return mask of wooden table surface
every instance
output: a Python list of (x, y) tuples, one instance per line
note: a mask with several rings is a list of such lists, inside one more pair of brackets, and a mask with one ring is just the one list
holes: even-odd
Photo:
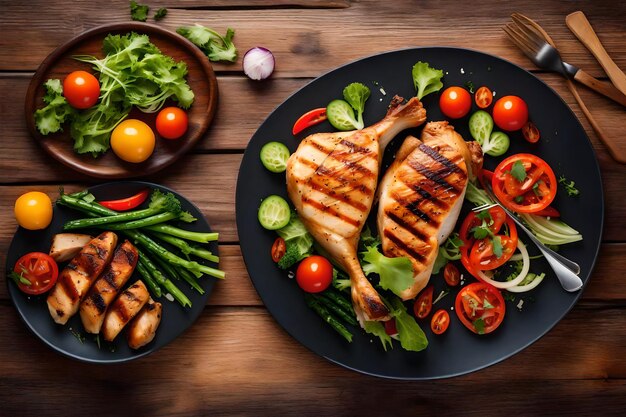
[[(217, 115), (206, 136), (183, 161), (144, 179), (172, 187), (196, 203), (221, 237), (222, 266), (228, 279), (218, 284), (199, 320), (182, 336), (156, 353), (125, 365), (97, 366), (76, 362), (50, 350), (23, 326), (4, 286), (0, 284), (0, 415), (127, 415), (347, 415), (366, 414), (401, 415), (558, 415), (622, 415), (626, 405), (626, 190), (626, 166), (613, 162), (559, 76), (538, 70), (509, 41), (501, 29), (515, 10), (537, 20), (556, 41), (565, 59), (596, 76), (607, 79), (597, 62), (566, 28), (565, 15), (579, 9), (586, 13), (607, 50), (622, 69), (626, 68), (626, 3), (609, 1), (566, 2), (529, 0), (516, 4), (486, 0), (469, 4), (454, 1), (244, 0), (144, 0), (154, 8), (168, 6), (169, 14), (159, 25), (169, 29), (196, 22), (224, 32), (227, 26), (236, 29), (235, 42), (241, 54), (254, 45), (264, 45), (275, 53), (278, 67), (271, 80), (255, 84), (242, 74), (240, 59), (235, 65), (215, 64), (221, 94)], [(315, 77), (359, 57), (398, 48), (434, 45), (466, 47), (497, 55), (530, 70), (558, 92), (578, 116), (592, 143), (602, 170), (606, 215), (602, 249), (591, 281), (575, 308), (547, 335), (514, 357), (478, 372), (451, 379), (426, 382), (382, 380), (347, 370), (320, 358), (291, 338), (269, 315), (250, 282), (240, 252), (234, 214), (237, 173), (246, 144), (265, 117), (288, 96)], [(130, 21), (127, 0), (16, 1), (0, 0), (0, 108), (3, 119), (0, 125), (0, 276), (5, 277), (4, 258), (16, 228), (12, 212), (14, 200), (25, 191), (39, 189), (55, 198), (59, 184), (74, 190), (100, 181), (70, 171), (43, 152), (27, 132), (23, 107), (27, 86), (36, 68), (53, 49), (86, 29), (105, 23)], [(609, 135), (624, 142), (625, 109), (582, 88), (583, 98)]]

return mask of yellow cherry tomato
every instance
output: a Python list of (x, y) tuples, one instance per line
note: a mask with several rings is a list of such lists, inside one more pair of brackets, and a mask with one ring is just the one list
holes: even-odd
[(128, 162), (139, 163), (144, 161), (150, 157), (154, 150), (155, 144), (155, 135), (151, 128), (145, 123), (139, 120), (133, 119), (129, 119), (122, 122), (113, 130), (110, 141), (111, 147), (114, 153), (123, 160)]
[(36, 191), (32, 191), (22, 195), (15, 201), (14, 211), (15, 217), (19, 225), (24, 228), (31, 230), (37, 230), (46, 228), (51, 223), (53, 212), (52, 203), (49, 197), (44, 193)]

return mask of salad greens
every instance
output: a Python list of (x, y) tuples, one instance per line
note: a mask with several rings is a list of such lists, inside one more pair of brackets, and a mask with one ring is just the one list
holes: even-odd
[(560, 175), (558, 179), (558, 183), (561, 184), (564, 188), (568, 196), (572, 197), (579, 196), (580, 192), (575, 186), (575, 182), (567, 179), (564, 175)]
[(399, 295), (413, 284), (413, 268), (410, 260), (406, 257), (388, 258), (378, 251), (377, 245), (367, 246), (365, 251), (361, 253), (363, 261), (362, 268), (365, 274), (377, 273), (380, 278), (379, 284), (381, 288), (392, 291), (394, 294)]
[(328, 119), (332, 126), (339, 130), (345, 131), (352, 130), (359, 130), (364, 128), (363, 114), (366, 102), (370, 96), (371, 92), (369, 88), (363, 84), (358, 82), (353, 82), (344, 88), (343, 93), (343, 100), (339, 99), (331, 101), (327, 106), (326, 111)]
[(417, 92), (417, 98), (421, 100), (425, 96), (429, 94), (440, 90), (443, 86), (441, 79), (443, 76), (443, 71), (430, 67), (428, 63), (422, 62), (420, 61), (415, 64), (412, 69), (412, 75), (415, 88)]
[(363, 328), (368, 334), (371, 334), (379, 338), (382, 344), (384, 350), (387, 351), (387, 347), (393, 348), (391, 337), (387, 334), (384, 326), (382, 322), (376, 321), (365, 321)]
[(212, 29), (198, 24), (194, 24), (196, 25), (179, 27), (176, 32), (189, 40), (197, 46), (206, 54), (210, 61), (222, 61), (235, 62), (237, 57), (237, 50), (232, 40), (235, 33), (233, 29), (228, 28), (225, 36), (221, 36), (219, 33)]
[(343, 93), (344, 100), (355, 110), (357, 118), (356, 128), (361, 129), (364, 127), (363, 114), (366, 102), (370, 96), (371, 92), (368, 87), (361, 83), (353, 82), (344, 88)]
[(167, 8), (159, 8), (155, 14), (153, 18), (157, 21), (161, 20), (166, 17), (168, 11)]
[(149, 10), (149, 6), (140, 4), (133, 0), (130, 0), (130, 12), (132, 20), (146, 22)]
[(63, 95), (63, 88), (60, 80), (56, 79), (49, 79), (44, 84), (46, 91), (43, 99), (46, 104), (44, 108), (36, 110), (34, 115), (37, 128), (44, 135), (59, 131), (63, 131), (62, 124), (66, 121), (74, 117), (76, 112), (69, 104)]
[(390, 308), (391, 314), (395, 319), (398, 332), (398, 338), (403, 348), (408, 351), (420, 351), (425, 349), (428, 345), (428, 341), (423, 331), (412, 316), (407, 313), (406, 308), (402, 301), (396, 298), (393, 298), (388, 306)]
[(295, 211), (292, 211), (289, 223), (285, 226), (277, 230), (278, 235), (285, 240), (286, 248), (285, 254), (281, 259), (277, 265), (282, 269), (287, 269), (306, 257), (311, 254), (314, 240), (300, 219)]

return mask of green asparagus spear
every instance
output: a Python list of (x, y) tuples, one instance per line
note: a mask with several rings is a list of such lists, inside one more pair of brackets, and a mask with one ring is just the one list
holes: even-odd
[(348, 314), (338, 305), (331, 299), (323, 296), (324, 295), (317, 295), (319, 296), (314, 296), (320, 303), (328, 309), (336, 314), (339, 318), (343, 320), (347, 323), (353, 325), (357, 325), (356, 319), (352, 316)]
[(312, 309), (325, 321), (336, 331), (349, 342), (351, 342), (353, 336), (345, 327), (345, 326), (332, 316), (328, 310), (310, 294), (305, 294), (305, 301), (308, 306)]

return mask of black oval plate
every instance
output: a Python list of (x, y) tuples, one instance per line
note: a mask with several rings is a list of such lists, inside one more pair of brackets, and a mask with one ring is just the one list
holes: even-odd
[[(392, 351), (385, 352), (377, 339), (356, 328), (352, 329), (355, 336), (352, 343), (347, 343), (305, 305), (301, 289), (272, 263), (269, 253), (275, 234), (261, 228), (257, 220), (257, 210), (261, 199), (271, 194), (286, 196), (285, 176), (272, 174), (265, 170), (259, 160), (260, 147), (267, 142), (275, 140), (284, 142), (293, 153), (302, 137), (312, 133), (333, 130), (327, 122), (310, 129), (295, 139), (290, 132), (294, 121), (307, 110), (324, 106), (333, 99), (341, 97), (342, 89), (351, 82), (359, 81), (370, 87), (373, 92), (367, 103), (364, 117), (367, 126), (383, 118), (392, 95), (407, 97), (415, 95), (411, 73), (412, 65), (420, 60), (444, 71), (444, 87), (473, 83), (476, 88), (486, 85), (496, 92), (496, 98), (510, 94), (519, 95), (528, 103), (531, 118), (542, 132), (542, 138), (535, 146), (525, 142), (518, 131), (511, 134), (511, 149), (501, 158), (486, 157), (486, 166), (491, 169), (506, 156), (518, 152), (529, 152), (539, 155), (552, 166), (557, 176), (562, 174), (575, 181), (582, 194), (579, 198), (569, 198), (563, 190), (557, 193), (555, 204), (568, 224), (583, 233), (584, 241), (562, 247), (562, 254), (579, 263), (582, 270), (580, 277), (587, 283), (598, 254), (603, 223), (603, 198), (600, 172), (590, 141), (572, 111), (550, 87), (525, 70), (505, 60), (472, 50), (435, 47), (394, 51), (362, 59), (325, 74), (299, 90), (276, 109), (259, 128), (249, 143), (240, 168), (236, 198), (237, 223), (243, 256), (252, 281), (269, 311), (285, 330), (304, 345), (319, 355), (348, 368), (371, 375), (402, 379), (435, 379), (468, 373), (496, 363), (529, 346), (553, 327), (573, 306), (582, 292), (566, 293), (544, 260), (533, 261), (532, 272), (546, 272), (547, 277), (537, 289), (507, 304), (507, 314), (501, 328), (488, 335), (478, 336), (465, 329), (451, 309), (457, 290), (443, 298), (434, 308), (447, 308), (451, 315), (451, 326), (443, 336), (435, 336), (430, 332), (428, 320), (419, 321), (429, 340), (429, 347), (421, 352), (405, 352), (396, 342)], [(438, 107), (439, 94), (435, 93), (423, 98), (429, 120), (445, 120)], [(402, 133), (396, 138), (385, 152), (386, 166), (406, 134)], [(466, 140), (470, 140), (466, 117), (452, 123)], [(435, 296), (446, 287), (442, 279), (434, 275)], [(525, 299), (521, 312), (516, 307), (520, 299)], [(405, 133), (420, 134), (420, 128)]]
[[(99, 348), (94, 336), (84, 332), (78, 313), (65, 325), (55, 324), (49, 314), (46, 302), (46, 295), (30, 296), (21, 292), (13, 282), (7, 281), (10, 296), (22, 319), (33, 333), (53, 349), (62, 354), (81, 361), (96, 363), (118, 363), (133, 360), (153, 352), (169, 343), (190, 327), (203, 310), (215, 282), (214, 278), (204, 276), (199, 282), (205, 292), (203, 296), (183, 282), (176, 282), (177, 286), (185, 293), (192, 302), (192, 308), (183, 308), (176, 301), (170, 302), (163, 296), (157, 300), (163, 304), (162, 320), (153, 341), (138, 350), (133, 350), (128, 347), (125, 336), (121, 334), (111, 343), (102, 342)], [(53, 235), (62, 231), (62, 225), (69, 220), (84, 217), (77, 211), (55, 204), (52, 224), (42, 231), (30, 231), (19, 227), (14, 236), (7, 255), (7, 271), (12, 270), (15, 263), (20, 256), (33, 251), (48, 252)], [(160, 185), (136, 181), (123, 181), (102, 184), (93, 187), (88, 190), (99, 200), (124, 198), (146, 188), (172, 192), (179, 198), (184, 209), (190, 212), (198, 220), (190, 224), (184, 224), (184, 228), (188, 230), (207, 232), (212, 230), (200, 210), (188, 200), (174, 191)], [(211, 242), (208, 249), (217, 255), (218, 251), (217, 242)], [(136, 271), (129, 282), (139, 279), (139, 275)], [(85, 337), (84, 342), (79, 341), (77, 333)]]

